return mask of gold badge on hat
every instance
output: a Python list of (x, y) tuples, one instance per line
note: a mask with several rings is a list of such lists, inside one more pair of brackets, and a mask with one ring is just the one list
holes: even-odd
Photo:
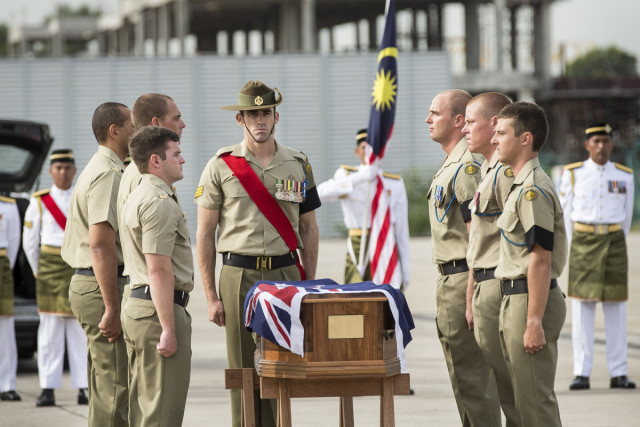
[(505, 169), (504, 174), (506, 177), (510, 178), (514, 177), (514, 173), (511, 167)]
[(525, 194), (525, 199), (529, 201), (532, 201), (536, 199), (537, 197), (537, 193), (533, 190), (528, 190)]
[(254, 104), (259, 106), (263, 104), (264, 102), (263, 98), (260, 96), (256, 96), (254, 100)]

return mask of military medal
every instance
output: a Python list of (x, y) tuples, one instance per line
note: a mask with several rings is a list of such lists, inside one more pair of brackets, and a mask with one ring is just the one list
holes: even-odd
[(434, 196), (434, 206), (438, 207), (442, 206), (444, 202), (443, 187), (438, 185), (436, 185)]
[(610, 193), (626, 194), (626, 186), (624, 181), (608, 181), (608, 188)]
[(275, 184), (276, 191), (275, 195), (276, 199), (281, 200), (285, 200), (286, 195), (285, 194), (283, 190), (283, 179), (276, 179), (276, 186)]

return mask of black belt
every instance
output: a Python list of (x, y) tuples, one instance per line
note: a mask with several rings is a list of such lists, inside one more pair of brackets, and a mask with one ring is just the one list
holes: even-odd
[[(79, 268), (75, 270), (75, 274), (87, 276), (96, 276), (92, 267), (88, 267), (90, 268)], [(118, 265), (117, 271), (118, 277), (123, 277), (124, 265)]]
[(478, 283), (479, 283), (483, 281), (495, 279), (495, 272), (496, 268), (494, 267), (495, 268), (483, 269), (475, 269), (473, 270), (473, 274), (474, 280)]
[[(504, 295), (512, 295), (519, 294), (528, 293), (528, 287), (526, 277), (521, 279), (511, 280), (501, 280), (501, 285), (502, 291)], [(550, 290), (558, 286), (557, 279), (552, 279), (550, 283)]]
[(443, 275), (448, 275), (458, 273), (465, 272), (469, 271), (467, 263), (465, 258), (460, 260), (455, 260), (447, 263), (441, 264), (437, 266), (439, 272)]
[[(131, 290), (131, 297), (140, 299), (151, 300), (151, 294), (148, 286), (142, 286)], [(183, 307), (186, 307), (189, 300), (189, 295), (187, 292), (176, 290), (174, 290), (174, 303), (179, 305)]]
[(297, 263), (297, 252), (292, 252), (279, 256), (247, 256), (235, 254), (227, 252), (222, 254), (223, 262), (224, 265), (256, 270), (269, 270), (287, 267)]

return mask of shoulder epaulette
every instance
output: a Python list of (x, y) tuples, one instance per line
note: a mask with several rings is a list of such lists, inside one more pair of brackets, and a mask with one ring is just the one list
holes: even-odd
[(564, 169), (567, 170), (572, 170), (583, 166), (583, 162), (573, 162), (575, 163), (568, 164), (564, 166)]
[(341, 165), (340, 164), (340, 168), (342, 168), (350, 172), (357, 172), (358, 170), (358, 168), (354, 166), (348, 165), (343, 165), (345, 164)]
[(50, 189), (42, 189), (44, 190), (40, 190), (31, 194), (31, 197), (37, 198), (49, 193), (50, 191)]
[(633, 171), (632, 169), (624, 165), (618, 163), (614, 163), (615, 167), (618, 169), (631, 174)]
[(16, 200), (10, 197), (2, 196), (0, 196), (0, 201), (7, 203), (16, 203)]
[(383, 177), (391, 179), (399, 180), (402, 179), (401, 175), (393, 173), (385, 172), (383, 172)]

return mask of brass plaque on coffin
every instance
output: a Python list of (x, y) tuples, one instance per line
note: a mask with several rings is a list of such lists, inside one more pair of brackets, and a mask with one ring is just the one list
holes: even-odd
[(328, 339), (360, 339), (364, 338), (364, 315), (361, 314), (357, 315), (331, 315), (327, 316), (328, 322)]

